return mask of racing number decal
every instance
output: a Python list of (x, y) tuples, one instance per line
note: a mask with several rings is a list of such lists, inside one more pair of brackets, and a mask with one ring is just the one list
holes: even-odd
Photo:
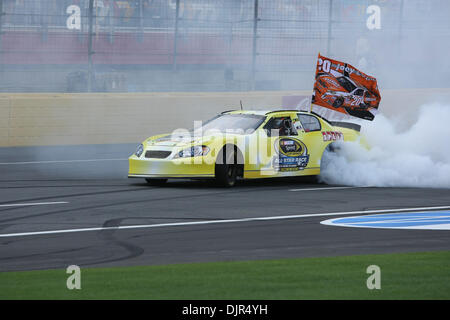
[(361, 96), (356, 96), (354, 95), (352, 96), (353, 100), (350, 104), (350, 105), (354, 106), (358, 106), (364, 102), (364, 98)]
[(331, 64), (330, 60), (322, 60), (324, 59), (319, 58), (318, 62), (319, 68), (318, 66), (319, 71), (323, 71), (322, 70), (327, 73), (329, 73), (330, 72)]

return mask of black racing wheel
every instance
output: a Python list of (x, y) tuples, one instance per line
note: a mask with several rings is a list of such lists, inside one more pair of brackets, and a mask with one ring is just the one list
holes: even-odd
[(332, 106), (335, 108), (338, 108), (342, 106), (344, 102), (344, 98), (342, 97), (338, 97), (338, 99), (337, 97), (335, 101), (334, 101)]
[(216, 161), (215, 168), (215, 178), (217, 182), (220, 186), (229, 187), (233, 187), (236, 183), (238, 175), (239, 166), (237, 162), (237, 153), (235, 148), (228, 148), (224, 147), (221, 152), (220, 152)]

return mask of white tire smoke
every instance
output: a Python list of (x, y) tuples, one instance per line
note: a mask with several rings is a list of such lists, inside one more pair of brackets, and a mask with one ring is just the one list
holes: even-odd
[(328, 152), (324, 155), (323, 164), (320, 180), (330, 184), (340, 184), (354, 186), (403, 187), (450, 188), (450, 106), (437, 104), (423, 105), (419, 111), (417, 121), (406, 130), (401, 132), (396, 128), (403, 127), (402, 118), (388, 119), (380, 113), (372, 123), (365, 122), (360, 133), (365, 136), (370, 146), (369, 151), (358, 143), (341, 143), (339, 149), (332, 153)]

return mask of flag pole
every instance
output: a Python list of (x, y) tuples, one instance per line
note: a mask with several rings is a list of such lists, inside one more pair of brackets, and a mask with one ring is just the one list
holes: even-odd
[[(315, 80), (317, 72), (317, 60), (316, 62), (316, 67), (314, 79), (313, 91), (313, 95), (311, 97), (311, 101), (309, 109), (309, 113), (312, 113), (312, 98), (314, 94), (314, 90)], [(318, 54), (318, 60), (320, 56), (320, 51)]]

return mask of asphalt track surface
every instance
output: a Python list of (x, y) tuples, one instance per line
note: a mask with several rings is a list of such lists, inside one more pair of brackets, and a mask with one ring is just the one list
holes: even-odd
[(225, 261), (403, 252), (450, 250), (450, 232), (433, 230), (399, 230), (351, 228), (322, 225), (321, 221), (348, 215), (360, 215), (351, 212), (374, 210), (378, 212), (409, 208), (450, 206), (450, 189), (380, 188), (345, 188), (315, 183), (305, 179), (269, 179), (240, 182), (235, 188), (225, 189), (217, 187), (212, 182), (181, 180), (170, 181), (165, 187), (150, 187), (141, 179), (127, 179), (128, 164), (126, 158), (135, 150), (135, 144), (54, 147), (32, 147), (0, 148), (0, 271), (65, 268), (72, 263), (83, 267), (146, 265), (214, 261)]

